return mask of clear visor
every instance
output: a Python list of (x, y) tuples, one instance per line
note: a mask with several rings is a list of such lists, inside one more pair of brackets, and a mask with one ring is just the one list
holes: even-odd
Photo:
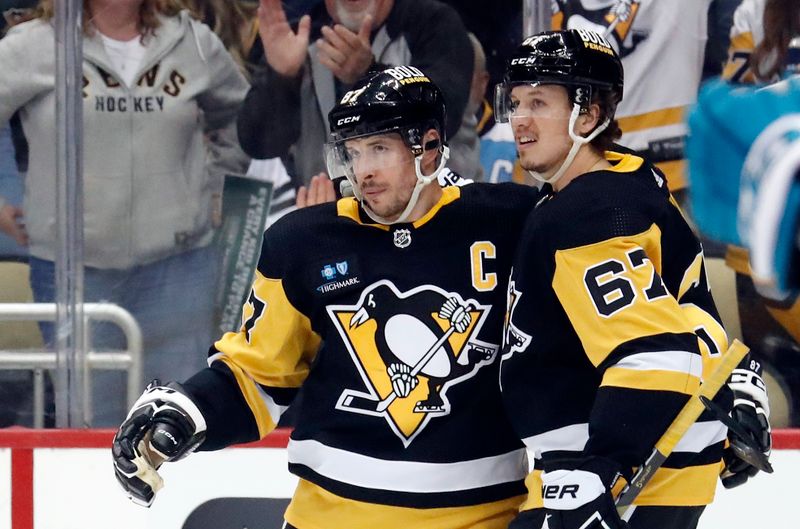
[(397, 132), (386, 132), (330, 141), (324, 145), (324, 154), (329, 176), (334, 179), (343, 176), (348, 177), (354, 184), (368, 175), (388, 169), (409, 166), (413, 167), (414, 157), (410, 150)]
[(516, 119), (536, 118), (547, 119), (569, 120), (572, 112), (572, 103), (564, 92), (564, 86), (550, 83), (528, 83), (509, 85), (502, 83), (495, 86), (494, 104), (495, 118), (497, 122), (506, 123)]

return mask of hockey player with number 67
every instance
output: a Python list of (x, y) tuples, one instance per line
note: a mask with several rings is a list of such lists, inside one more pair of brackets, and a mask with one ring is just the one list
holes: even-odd
[(623, 70), (619, 57), (603, 36), (585, 29), (540, 33), (525, 40), (508, 63), (504, 82), (496, 87), (496, 118), (511, 121), (522, 167), (544, 184), (544, 195), (526, 222), (509, 282), (509, 305), (501, 369), (502, 395), (513, 426), (535, 457), (533, 472), (527, 477), (528, 498), (510, 529), (693, 529), (706, 505), (712, 501), (728, 436), (732, 447), (725, 459), (724, 484), (742, 483), (769, 454), (768, 404), (760, 377), (743, 363), (715, 403), (725, 421), (737, 427), (731, 434), (713, 412), (707, 410), (690, 429), (621, 518), (614, 501), (700, 383), (721, 360), (729, 345), (708, 285), (701, 246), (667, 188), (662, 174), (641, 157), (614, 149), (619, 132), (613, 114), (623, 94)]

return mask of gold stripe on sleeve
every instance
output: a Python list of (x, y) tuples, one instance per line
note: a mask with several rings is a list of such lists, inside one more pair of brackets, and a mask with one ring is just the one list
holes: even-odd
[(698, 377), (676, 371), (660, 370), (642, 370), (611, 367), (605, 371), (601, 386), (611, 386), (654, 391), (669, 391), (687, 394), (691, 394), (699, 387), (700, 381)]
[(214, 346), (221, 354), (220, 360), (224, 361), (232, 370), (246, 399), (258, 421), (260, 433), (264, 434), (274, 427), (257, 385), (280, 388), (298, 388), (306, 378), (320, 343), (321, 339), (312, 329), (310, 319), (293, 306), (287, 297), (280, 279), (267, 278), (256, 269), (252, 290), (243, 310), (243, 322), (239, 331), (226, 333)]

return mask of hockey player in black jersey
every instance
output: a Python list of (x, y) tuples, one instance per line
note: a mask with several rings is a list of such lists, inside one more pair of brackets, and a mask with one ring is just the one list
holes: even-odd
[[(583, 29), (543, 33), (527, 38), (508, 62), (505, 79), (496, 89), (496, 118), (511, 121), (522, 167), (544, 183), (543, 196), (526, 222), (508, 288), (508, 311), (501, 367), (501, 386), (506, 409), (515, 429), (535, 457), (533, 470), (526, 480), (529, 496), (511, 529), (692, 529), (714, 494), (728, 433), (724, 425), (708, 411), (691, 428), (621, 520), (613, 501), (692, 393), (727, 351), (727, 340), (707, 282), (701, 246), (670, 194), (662, 174), (639, 156), (612, 150), (619, 133), (613, 114), (623, 92), (623, 70), (617, 54), (603, 36)], [(769, 453), (768, 407), (764, 385), (757, 373), (738, 368), (718, 403), (727, 413), (734, 393), (733, 415), (744, 423), (746, 440), (733, 435), (723, 480), (744, 479), (756, 469), (738, 456), (737, 446)]]
[[(441, 92), (420, 69), (399, 65), (358, 81), (329, 115), (331, 138), (324, 152), (331, 177), (347, 176), (356, 196), (307, 208), (285, 216), (267, 230), (240, 331), (226, 334), (210, 349), (209, 366), (181, 385), (153, 386), (142, 395), (115, 437), (113, 449), (116, 477), (133, 500), (149, 506), (161, 481), (156, 472), (161, 461), (174, 461), (196, 450), (213, 450), (267, 436), (288, 406), (298, 406), (288, 451), (290, 471), (301, 478), (285, 517), (290, 527), (302, 529), (503, 529), (516, 514), (524, 497), (527, 460), (525, 450), (502, 411), (498, 377), (507, 280), (524, 220), (539, 196), (535, 188), (510, 184), (438, 185), (448, 154), (444, 133), (445, 111)], [(303, 399), (293, 399), (302, 386)]]

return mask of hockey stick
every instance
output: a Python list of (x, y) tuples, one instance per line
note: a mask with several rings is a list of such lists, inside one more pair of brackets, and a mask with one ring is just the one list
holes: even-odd
[[(617, 26), (622, 20), (619, 14), (616, 14), (603, 33), (603, 37), (607, 39), (612, 35)], [(638, 11), (640, 1), (635, 3), (631, 5), (631, 9), (625, 21), (630, 21), (631, 25)], [(620, 47), (622, 44), (620, 41)]]
[(749, 351), (748, 347), (736, 339), (724, 355), (721, 363), (716, 369), (700, 386), (691, 397), (656, 444), (652, 452), (645, 462), (641, 465), (631, 480), (622, 491), (616, 501), (617, 512), (622, 517), (628, 508), (675, 448), (678, 443), (700, 416), (704, 409), (700, 396), (712, 399), (726, 382), (731, 373), (739, 364)]
[[(349, 395), (341, 401), (341, 405), (346, 408), (356, 409), (373, 412), (380, 413), (386, 410), (397, 397), (394, 387), (391, 392), (384, 399), (377, 401), (365, 396), (357, 395)], [(413, 367), (410, 373), (411, 378), (417, 376), (432, 358), (436, 352), (449, 338), (455, 330), (455, 326), (451, 325), (445, 333), (433, 344)]]
[(608, 26), (603, 34), (603, 37), (607, 39), (609, 38), (620, 21), (620, 19), (619, 15), (616, 15), (612, 22)]

